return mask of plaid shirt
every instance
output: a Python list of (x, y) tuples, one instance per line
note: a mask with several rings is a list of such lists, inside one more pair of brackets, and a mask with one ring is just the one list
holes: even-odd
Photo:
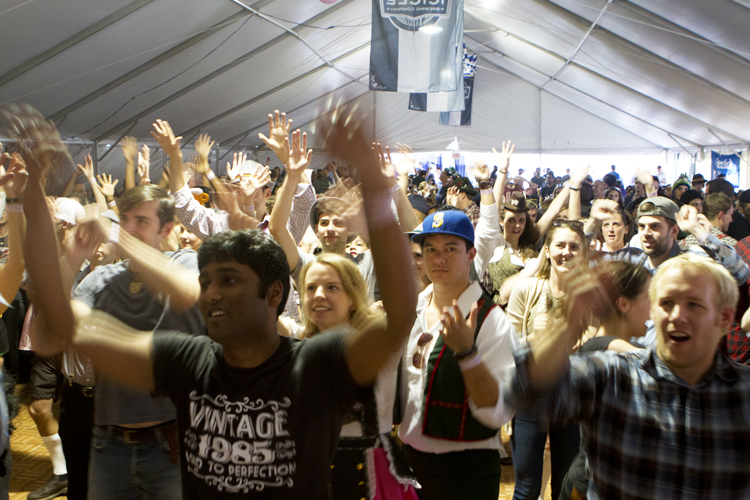
[(701, 500), (750, 498), (750, 368), (732, 362), (718, 353), (712, 368), (699, 383), (691, 387), (669, 370), (652, 349), (635, 351), (629, 354), (601, 353), (572, 357), (569, 370), (553, 388), (543, 393), (532, 391), (526, 367), (531, 352), (527, 349), (516, 354), (516, 369), (511, 371), (510, 383), (505, 385), (504, 399), (515, 407), (545, 415), (558, 426), (580, 421), (590, 475), (588, 499), (690, 499)]
[[(733, 360), (742, 363), (750, 365), (750, 340), (747, 333), (742, 331), (740, 325), (741, 317), (750, 305), (750, 295), (749, 291), (750, 281), (739, 287), (740, 294), (734, 323), (726, 337), (722, 347)], [(746, 237), (738, 242), (734, 247), (738, 255), (744, 262), (750, 266), (750, 237)]]
[[(747, 265), (738, 255), (734, 247), (724, 244), (711, 233), (703, 245), (691, 245), (687, 247), (682, 247), (675, 242), (668, 258), (673, 258), (685, 252), (691, 252), (710, 257), (723, 265), (739, 285), (745, 284), (750, 276), (750, 270)], [(626, 247), (616, 252), (603, 254), (603, 260), (622, 260), (643, 266), (653, 273), (657, 270), (652, 267), (649, 259), (642, 249), (633, 247)]]
[[(717, 227), (711, 224), (710, 229), (710, 233), (714, 236), (725, 245), (729, 245), (735, 247), (738, 241), (723, 232)], [(683, 247), (688, 247), (692, 245), (698, 245), (700, 244), (697, 238), (693, 235), (689, 235), (679, 243)]]
[(475, 231), (480, 217), (480, 209), (476, 204), (472, 202), (469, 206), (462, 210), (469, 218), (472, 223), (473, 227)]

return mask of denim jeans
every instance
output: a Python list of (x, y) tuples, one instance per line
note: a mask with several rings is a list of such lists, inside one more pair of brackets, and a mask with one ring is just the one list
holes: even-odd
[(580, 441), (578, 424), (564, 428), (543, 428), (533, 416), (517, 412), (513, 422), (512, 444), (513, 462), (515, 477), (515, 487), (513, 500), (537, 500), (540, 495), (543, 470), (544, 451), (548, 433), (550, 438), (552, 498), (557, 499), (561, 491), (563, 480), (572, 462), (579, 450)]
[(92, 432), (88, 496), (89, 500), (139, 500), (144, 497), (148, 499), (180, 500), (182, 496), (179, 463), (169, 463), (170, 452), (167, 437), (150, 442), (129, 444), (109, 431), (95, 426)]

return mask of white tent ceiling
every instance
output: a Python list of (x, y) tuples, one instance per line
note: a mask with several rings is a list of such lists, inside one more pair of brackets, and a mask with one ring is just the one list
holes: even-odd
[(521, 151), (607, 153), (726, 146), (744, 147), (750, 139), (750, 3), (740, 0), (465, 0), (465, 41), (470, 52), (480, 52), (471, 127), (440, 126), (436, 115), (407, 110), (408, 94), (368, 92), (371, 0), (341, 0), (331, 5), (315, 0), (242, 0), (251, 11), (235, 0), (8, 0), (0, 4), (0, 29), (5, 43), (0, 63), (0, 104), (28, 102), (56, 121), (64, 137), (110, 144), (126, 134), (146, 139), (154, 119), (166, 119), (188, 142), (199, 132), (210, 134), (225, 150), (263, 145), (256, 135), (267, 130), (267, 113), (274, 109), (287, 110), (297, 126), (309, 129), (311, 121), (326, 108), (327, 99), (348, 101), (360, 97), (375, 105), (373, 120), (376, 138), (385, 143), (405, 142), (420, 150), (443, 149), (456, 135), (463, 149), (486, 150), (510, 137)]

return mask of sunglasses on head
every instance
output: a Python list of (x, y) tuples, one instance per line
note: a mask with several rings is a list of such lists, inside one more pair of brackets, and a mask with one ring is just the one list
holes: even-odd
[(583, 221), (579, 220), (571, 220), (559, 218), (553, 221), (553, 227), (573, 227), (583, 229), (584, 225)]

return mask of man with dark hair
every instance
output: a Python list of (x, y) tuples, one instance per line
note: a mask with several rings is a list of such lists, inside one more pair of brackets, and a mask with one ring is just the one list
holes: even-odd
[[(723, 265), (737, 282), (738, 286), (744, 284), (750, 275), (749, 267), (737, 254), (733, 247), (724, 244), (706, 228), (709, 224), (703, 215), (699, 216), (695, 208), (689, 205), (679, 208), (675, 202), (665, 197), (653, 196), (647, 198), (639, 205), (636, 218), (636, 224), (642, 248), (627, 247), (617, 252), (609, 253), (602, 256), (606, 260), (625, 260), (641, 265), (654, 272), (667, 260), (686, 252), (696, 253), (705, 256), (709, 256)], [(682, 247), (678, 244), (676, 238), (681, 229), (696, 238), (697, 244)], [(640, 342), (644, 345), (649, 345), (655, 341), (656, 331), (651, 323), (646, 335)]]
[[(432, 283), (419, 296), (415, 321), (401, 361), (395, 416), (400, 423), (399, 436), (404, 443), (407, 460), (421, 485), (420, 498), (430, 500), (469, 498), (476, 500), (497, 500), (499, 492), (500, 465), (498, 429), (513, 416), (500, 396), (503, 377), (512, 364), (511, 353), (515, 335), (506, 317), (476, 281), (471, 280), (471, 269), (475, 255), (473, 226), (466, 215), (456, 210), (436, 212), (424, 219), (422, 233), (415, 234), (411, 240), (422, 246), (425, 270)], [(492, 195), (482, 195), (482, 208), (499, 215)], [(499, 224), (495, 220), (494, 229), (499, 233)]]
[[(39, 298), (39, 308), (45, 316), (63, 320), (54, 334), (41, 337), (39, 343), (74, 342), (105, 375), (147, 392), (168, 396), (176, 404), (181, 450), (182, 494), (185, 499), (235, 498), (239, 495), (289, 499), (330, 498), (330, 465), (345, 413), (352, 407), (358, 387), (372, 387), (380, 367), (401, 347), (413, 321), (416, 302), (414, 282), (402, 278), (412, 273), (408, 247), (389, 208), (390, 198), (376, 158), (369, 157), (370, 147), (361, 134), (348, 134), (340, 122), (326, 145), (350, 163), (357, 159), (367, 222), (374, 237), (370, 244), (378, 267), (387, 321), (338, 327), (304, 342), (277, 334), (277, 322), (288, 292), (289, 269), (283, 249), (257, 232), (232, 232), (207, 238), (200, 249), (199, 304), (209, 336), (192, 336), (176, 332), (136, 331), (107, 314), (74, 302), (75, 313), (61, 291), (57, 259), (48, 254), (28, 252), (27, 260), (32, 278), (51, 274), (50, 286)], [(50, 224), (43, 219), (44, 197), (39, 183), (37, 196), (27, 199), (26, 216), (40, 227), (32, 238), (35, 249), (51, 238)], [(289, 161), (290, 171), (302, 163), (297, 131)], [(115, 498), (105, 493), (91, 498)], [(158, 499), (175, 495), (151, 494)]]

